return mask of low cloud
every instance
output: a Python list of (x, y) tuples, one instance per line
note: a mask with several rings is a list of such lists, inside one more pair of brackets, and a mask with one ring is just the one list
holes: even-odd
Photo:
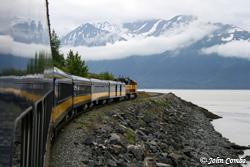
[(242, 41), (232, 41), (225, 44), (212, 46), (212, 47), (202, 49), (202, 52), (206, 54), (211, 54), (215, 53), (225, 57), (236, 57), (248, 59), (250, 60), (250, 41), (246, 41), (240, 40)]
[(172, 1), (162, 0), (93, 0), (89, 1), (77, 0), (72, 1), (70, 0), (49, 0), (51, 21), (52, 27), (61, 35), (67, 33), (71, 30), (87, 21), (102, 21), (117, 22), (132, 21), (140, 19), (147, 19), (156, 18), (169, 19), (176, 15), (183, 14), (194, 15), (204, 20), (214, 22), (219, 22), (237, 25), (250, 31), (250, 21), (249, 23), (250, 12), (249, 8), (250, 4), (250, 0), (176, 0)]
[(113, 59), (117, 59), (135, 55), (141, 56), (145, 56), (155, 54), (162, 53), (166, 51), (173, 51), (188, 46), (207, 35), (216, 29), (216, 27), (211, 25), (206, 25), (201, 23), (197, 21), (190, 25), (184, 29), (182, 27), (178, 30), (175, 29), (172, 33), (168, 33), (168, 35), (163, 37), (159, 37), (137, 38), (131, 39), (127, 41), (116, 42), (115, 44), (109, 44), (105, 46), (95, 47), (86, 47), (82, 46), (76, 47), (66, 46), (60, 49), (66, 54), (70, 50), (78, 51), (82, 55), (83, 59), (88, 60), (96, 60)]
[(0, 35), (0, 53), (7, 54), (9, 54), (20, 57), (24, 57), (31, 58), (35, 56), (35, 53), (37, 53), (40, 51), (47, 52), (45, 53), (50, 53), (50, 48), (48, 45), (36, 44), (28, 44), (14, 41), (12, 37), (7, 35)]

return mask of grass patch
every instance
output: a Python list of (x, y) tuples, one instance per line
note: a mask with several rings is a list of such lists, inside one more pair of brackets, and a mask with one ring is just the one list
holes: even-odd
[(133, 130), (129, 128), (127, 128), (124, 133), (125, 137), (126, 137), (129, 144), (135, 144), (135, 138), (136, 138), (135, 134)]
[(147, 109), (143, 110), (143, 112), (144, 116), (149, 117), (154, 117), (154, 116), (156, 113), (155, 114), (156, 110), (154, 109)]
[(139, 119), (138, 122), (140, 126), (140, 127), (144, 127), (145, 126), (145, 122), (141, 119)]
[(97, 128), (98, 126), (98, 125), (102, 124), (105, 119), (105, 113), (103, 112), (94, 112), (90, 111), (92, 112), (85, 113), (84, 117), (81, 118), (83, 119), (78, 120), (74, 123), (76, 123), (76, 128), (79, 129), (91, 130)]
[(156, 99), (158, 100), (154, 99), (149, 100), (154, 104), (160, 107), (168, 107), (169, 106), (169, 102), (163, 99)]

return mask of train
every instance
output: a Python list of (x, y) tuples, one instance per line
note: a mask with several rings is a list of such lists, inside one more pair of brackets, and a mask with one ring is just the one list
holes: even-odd
[(96, 105), (100, 105), (112, 102), (135, 98), (137, 95), (137, 82), (128, 78), (119, 78), (113, 81), (109, 80), (102, 80), (91, 78), (85, 78), (68, 74), (59, 69), (54, 66), (51, 42), (51, 34), (48, 4), (48, 0), (18, 0), (16, 1), (3, 2), (0, 8), (0, 21), (1, 25), (0, 32), (0, 166), (41, 167), (46, 166), (46, 159), (51, 139), (55, 138), (58, 131), (63, 124), (83, 111)]
[(54, 105), (51, 116), (51, 122), (55, 128), (61, 123), (65, 120), (67, 120), (73, 117), (85, 109), (92, 107), (96, 105), (100, 105), (112, 102), (136, 98), (137, 96), (137, 84), (134, 80), (127, 78), (119, 78), (115, 81), (107, 80), (102, 80), (91, 78), (85, 78), (73, 75), (66, 74), (58, 68), (54, 68), (53, 72), (54, 78), (54, 93), (55, 91)]
[(45, 70), (43, 74), (37, 74), (22, 76), (0, 76), (0, 99), (6, 98), (10, 101), (13, 101), (21, 107), (20, 111), (25, 110), (19, 114), (15, 120), (14, 137), (11, 156), (11, 164), (14, 165), (20, 164), (20, 166), (44, 166), (45, 158), (48, 149), (48, 144), (56, 137), (62, 125), (84, 111), (97, 105), (103, 105), (108, 103), (137, 98), (137, 82), (128, 78), (119, 78), (115, 80), (102, 80), (91, 78), (85, 78), (68, 74), (53, 66), (51, 69)]

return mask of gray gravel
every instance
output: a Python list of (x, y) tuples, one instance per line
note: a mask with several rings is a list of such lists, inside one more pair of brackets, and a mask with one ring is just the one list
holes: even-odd
[[(226, 139), (219, 133), (215, 131), (210, 121), (219, 117), (208, 111), (191, 103), (186, 102), (172, 94), (168, 94), (155, 97), (139, 98), (135, 100), (123, 102), (106, 106), (89, 112), (80, 116), (74, 120), (63, 129), (54, 142), (51, 152), (50, 167), (99, 166), (148, 166), (171, 167), (176, 166), (181, 167), (210, 166), (200, 164), (200, 157), (213, 158), (219, 157), (222, 158), (238, 158), (238, 154), (243, 152), (237, 147)], [(241, 166), (238, 164), (233, 164), (229, 165), (221, 164), (213, 164), (212, 166)]]

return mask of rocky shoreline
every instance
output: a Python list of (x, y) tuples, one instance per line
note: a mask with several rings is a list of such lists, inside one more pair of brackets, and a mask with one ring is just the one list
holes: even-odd
[(145, 93), (141, 93), (140, 97), (134, 100), (108, 105), (83, 114), (78, 117), (65, 127), (57, 137), (52, 147), (50, 161), (49, 163), (51, 167), (104, 166), (118, 167), (143, 166), (175, 167), (216, 166), (242, 166), (239, 164), (216, 164), (208, 165), (207, 163), (201, 164), (200, 160), (202, 156), (207, 159), (220, 157), (222, 159), (230, 158), (237, 159), (239, 155), (243, 153), (243, 148), (232, 143), (215, 130), (210, 121), (221, 117), (210, 112), (205, 109), (183, 100), (171, 93), (154, 96)]

